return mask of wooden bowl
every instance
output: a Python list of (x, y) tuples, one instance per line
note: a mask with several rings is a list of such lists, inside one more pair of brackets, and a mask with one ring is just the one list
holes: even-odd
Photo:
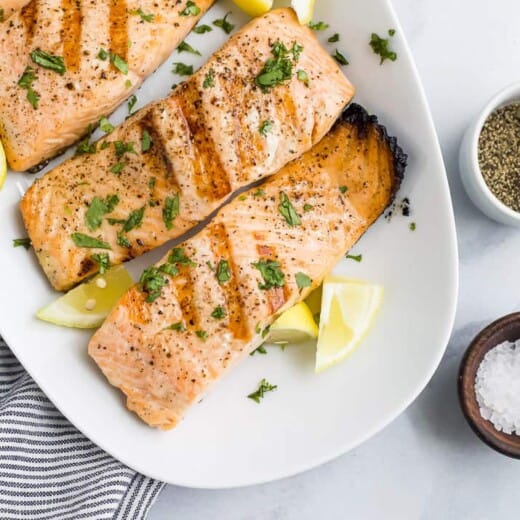
[(510, 435), (496, 430), (492, 423), (481, 416), (475, 392), (474, 384), (478, 368), (486, 353), (499, 344), (505, 341), (515, 341), (520, 339), (520, 311), (503, 317), (494, 322), (481, 331), (474, 339), (467, 349), (461, 362), (458, 380), (458, 389), (460, 404), (465, 417), (472, 429), (488, 446), (505, 455), (520, 459), (520, 435)]

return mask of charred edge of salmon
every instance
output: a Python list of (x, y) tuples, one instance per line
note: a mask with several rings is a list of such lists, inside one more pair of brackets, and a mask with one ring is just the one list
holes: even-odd
[(369, 114), (365, 108), (356, 103), (350, 103), (345, 109), (338, 119), (338, 123), (343, 122), (347, 123), (356, 127), (360, 137), (363, 138), (371, 127), (375, 126), (381, 134), (381, 137), (388, 145), (393, 157), (394, 175), (395, 178), (392, 192), (387, 207), (393, 203), (396, 194), (400, 187), (407, 166), (408, 156), (399, 145), (395, 136), (389, 136), (386, 127), (379, 123), (377, 116)]

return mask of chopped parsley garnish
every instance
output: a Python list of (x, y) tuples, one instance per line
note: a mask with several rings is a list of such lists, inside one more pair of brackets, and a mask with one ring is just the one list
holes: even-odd
[[(374, 53), (380, 56), (380, 66), (387, 60), (396, 61), (397, 57), (396, 53), (388, 48), (389, 43), (389, 39), (382, 38), (378, 35), (376, 33), (372, 33), (371, 38), (369, 44), (372, 49)], [(389, 30), (389, 35), (392, 36), (395, 34), (395, 30)]]
[(231, 13), (232, 12), (228, 12), (222, 19), (217, 19), (212, 22), (214, 26), (221, 28), (226, 34), (230, 34), (236, 26), (228, 21), (227, 22), (227, 18)]
[(214, 80), (214, 73), (213, 69), (210, 69), (206, 74), (203, 83), (203, 88), (215, 87)]
[(144, 213), (146, 206), (144, 206), (131, 212), (129, 216), (125, 222), (123, 226), (123, 231), (128, 232), (133, 229), (141, 226)]
[(265, 192), (262, 188), (258, 188), (253, 194), (253, 197), (261, 197), (265, 196)]
[(314, 207), (310, 204), (306, 203), (307, 204), (304, 204), (303, 208), (304, 212), (308, 212), (312, 210), (313, 208)]
[(330, 37), (329, 37), (327, 41), (330, 43), (335, 43), (339, 41), (340, 40), (340, 36), (339, 33), (335, 33), (335, 34)]
[(71, 237), (73, 241), (76, 246), (86, 248), (90, 248), (111, 249), (111, 245), (106, 242), (100, 240), (94, 237), (81, 233), (72, 233)]
[(164, 206), (162, 211), (162, 215), (164, 223), (167, 229), (171, 230), (173, 226), (173, 221), (179, 214), (180, 202), (179, 193), (177, 193), (172, 197), (166, 197)]
[(189, 44), (184, 41), (182, 41), (177, 48), (178, 53), (184, 52), (188, 52), (196, 55), (201, 56), (201, 53), (197, 50), (195, 49)]
[(262, 338), (264, 338), (269, 334), (270, 330), (270, 325), (268, 325), (263, 329), (261, 334)]
[(186, 328), (183, 322), (176, 322), (167, 327), (166, 328), (166, 329), (173, 330), (181, 332), (185, 332), (186, 330)]
[(340, 51), (336, 49), (335, 53), (332, 56), (339, 64), (344, 65), (349, 65), (349, 61), (347, 59)]
[(348, 187), (343, 185), (339, 187), (339, 191), (343, 194), (344, 194), (348, 191)]
[(196, 263), (191, 260), (184, 252), (184, 248), (176, 247), (172, 249), (172, 250), (168, 258), (168, 262), (175, 265), (178, 264), (190, 266), (196, 266)]
[(132, 87), (132, 82), (128, 79), (126, 79), (125, 82), (125, 88), (128, 89)]
[(269, 120), (266, 120), (260, 125), (259, 132), (262, 136), (266, 136), (273, 128), (273, 122)]
[(281, 214), (285, 219), (287, 223), (290, 227), (301, 225), (301, 221), (295, 209), (290, 200), (284, 192), (280, 192), (280, 199), (281, 201), (278, 207), (278, 209)]
[(198, 337), (204, 340), (205, 340), (208, 338), (208, 334), (206, 331), (202, 330), (199, 330), (195, 331), (195, 333)]
[(100, 146), (100, 150), (104, 150), (109, 147), (111, 143), (109, 141), (106, 141), (102, 142)]
[(129, 69), (128, 66), (127, 62), (120, 56), (116, 54), (112, 53), (109, 54), (110, 61), (115, 68), (125, 75), (128, 74)]
[(309, 86), (309, 78), (307, 72), (301, 69), (297, 71), (297, 79), (301, 81), (307, 86)]
[(155, 188), (156, 183), (156, 179), (155, 177), (151, 177), (148, 184), (149, 189), (152, 190)]
[(121, 141), (114, 141), (114, 145), (115, 151), (117, 157), (120, 158), (126, 153), (136, 153), (134, 149), (134, 143), (130, 142), (129, 143), (125, 143)]
[(15, 238), (17, 239), (13, 239), (13, 247), (23, 247), (27, 250), (32, 246), (30, 238)]
[(17, 84), (19, 86), (27, 91), (27, 99), (33, 108), (36, 109), (38, 108), (38, 104), (40, 97), (38, 93), (33, 90), (32, 84), (36, 79), (36, 75), (34, 69), (28, 65), (19, 80)]
[(263, 93), (268, 92), (270, 88), (283, 83), (291, 78), (293, 70), (293, 64), (291, 56), (296, 63), (303, 48), (303, 47), (295, 42), (292, 48), (288, 49), (280, 41), (276, 41), (272, 46), (271, 51), (274, 57), (267, 60), (263, 68), (255, 78), (255, 82), (261, 89)]
[(263, 345), (260, 345), (259, 347), (254, 350), (248, 355), (253, 356), (257, 353), (260, 354), (267, 354), (267, 351)]
[(85, 221), (88, 227), (92, 232), (101, 226), (103, 220), (103, 216), (108, 213), (111, 213), (119, 202), (119, 197), (116, 195), (110, 195), (104, 200), (98, 197), (94, 197), (87, 210), (85, 216)]
[(181, 76), (188, 76), (193, 74), (193, 65), (187, 65), (181, 62), (174, 62), (173, 65), (172, 72)]
[(152, 140), (150, 135), (148, 131), (144, 130), (141, 137), (141, 153), (145, 153), (149, 151), (152, 145)]
[(108, 253), (98, 253), (91, 256), (92, 260), (93, 260), (98, 264), (99, 268), (99, 274), (103, 275), (110, 267), (110, 259)]
[(155, 15), (152, 13), (147, 14), (140, 8), (136, 9), (130, 10), (130, 14), (138, 16), (140, 16), (142, 20), (149, 23), (153, 22)]
[(350, 259), (355, 261), (359, 263), (360, 262), (362, 261), (363, 256), (362, 254), (356, 255), (346, 254), (345, 257), (346, 259)]
[(220, 260), (217, 266), (216, 273), (216, 277), (219, 283), (219, 284), (223, 284), (227, 282), (231, 279), (231, 273), (229, 267), (228, 261), (226, 260)]
[(112, 166), (110, 169), (111, 173), (113, 173), (117, 175), (121, 173), (123, 170), (125, 166), (125, 163), (121, 161)]
[(168, 282), (166, 278), (162, 275), (157, 267), (152, 266), (144, 270), (140, 278), (139, 282), (143, 291), (147, 293), (146, 302), (150, 303), (153, 302), (161, 295), (162, 289)]
[(295, 274), (295, 278), (297, 285), (298, 288), (301, 289), (311, 286), (312, 282), (311, 278), (306, 274), (302, 272), (299, 272)]
[(202, 24), (197, 26), (192, 30), (197, 34), (203, 34), (209, 32), (211, 32), (213, 29), (208, 25)]
[(244, 194), (243, 194), (239, 196), (238, 199), (240, 201), (245, 201), (247, 198), (248, 197)]
[(328, 27), (329, 29), (329, 24), (326, 23), (322, 21), (316, 22), (311, 21), (311, 22), (308, 23), (308, 27), (313, 30), (318, 31), (322, 31), (327, 29)]
[(196, 5), (196, 3), (191, 0), (188, 0), (186, 6), (180, 13), (181, 16), (197, 16), (201, 12), (200, 8)]
[(117, 244), (122, 247), (126, 248), (130, 248), (131, 246), (131, 244), (127, 237), (122, 233), (121, 232), (117, 232)]
[(215, 307), (210, 316), (216, 319), (221, 319), (225, 318), (226, 314), (227, 314), (225, 308), (221, 306), (216, 306), (218, 307)]
[(261, 260), (251, 265), (261, 272), (263, 283), (259, 281), (258, 285), (261, 290), (268, 290), (274, 287), (281, 287), (285, 285), (285, 274), (280, 270), (280, 266), (279, 262), (271, 260)]
[(137, 102), (137, 98), (135, 94), (129, 98), (127, 105), (128, 109), (128, 113), (131, 114), (134, 107)]
[(106, 117), (102, 117), (99, 123), (99, 127), (103, 132), (107, 134), (111, 133), (114, 129), (115, 128)]
[(258, 403), (260, 403), (260, 400), (265, 397), (265, 393), (273, 391), (277, 389), (277, 385), (270, 385), (264, 377), (261, 381), (257, 390), (247, 396), (249, 398), (253, 400)]
[(175, 265), (168, 263), (164, 263), (166, 264), (162, 264), (159, 268), (160, 271), (173, 277), (177, 276), (179, 273), (179, 269)]
[(79, 142), (77, 148), (76, 146), (75, 155), (94, 154), (96, 153), (97, 148), (97, 144), (96, 142), (92, 143), (88, 142), (90, 141), (90, 132), (84, 139)]
[(409, 228), (411, 231), (415, 231), (416, 229), (416, 224), (417, 223), (414, 222), (410, 223)]
[(64, 62), (63, 57), (50, 54), (38, 48), (31, 52), (30, 55), (32, 61), (42, 67), (46, 69), (52, 70), (62, 75), (66, 72), (66, 68)]
[(102, 60), (105, 61), (108, 59), (109, 55), (109, 54), (105, 49), (101, 48), (100, 49), (97, 56), (97, 57)]

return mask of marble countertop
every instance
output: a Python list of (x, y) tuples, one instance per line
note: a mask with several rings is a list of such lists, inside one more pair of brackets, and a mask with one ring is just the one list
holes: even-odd
[(458, 148), (464, 130), (486, 101), (497, 91), (520, 78), (520, 2), (513, 0), (393, 0), (410, 44), (429, 100), (445, 159), (455, 211), (460, 255), (460, 295), (455, 327), (443, 361), (431, 382), (409, 409), (384, 430), (358, 448), (330, 463), (295, 477), (264, 485), (235, 490), (205, 491), (167, 486), (149, 514), (149, 520), (191, 519), (236, 520), (376, 519), (433, 519), (499, 519), (518, 518), (520, 506), (520, 462), (499, 455), (480, 442), (465, 423), (458, 406), (456, 390), (456, 374), (463, 351), (474, 335), (485, 325), (496, 318), (520, 308), (520, 271), (518, 264), (520, 249), (520, 232), (494, 223), (479, 212), (469, 201), (459, 179), (457, 162)]

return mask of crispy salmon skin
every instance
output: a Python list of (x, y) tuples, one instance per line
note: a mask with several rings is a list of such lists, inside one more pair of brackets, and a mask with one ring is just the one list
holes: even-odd
[[(250, 190), (222, 209), (205, 229), (173, 250), (157, 264), (144, 272), (140, 282), (124, 295), (89, 343), (89, 353), (112, 384), (122, 390), (127, 398), (127, 407), (151, 426), (168, 429), (177, 425), (189, 407), (200, 399), (213, 383), (263, 342), (263, 331), (283, 311), (306, 297), (389, 204), (400, 184), (407, 158), (380, 126), (358, 106), (352, 106), (325, 137), (313, 149), (289, 164), (259, 187)], [(309, 287), (299, 288), (295, 279), (298, 273), (308, 276), (312, 282)]]
[[(294, 158), (308, 150), (324, 136), (353, 95), (354, 90), (337, 65), (307, 27), (301, 27), (291, 9), (279, 9), (253, 20), (233, 37), (195, 74), (175, 89), (169, 97), (147, 106), (98, 143), (95, 153), (82, 155), (66, 161), (34, 183), (21, 202), (22, 215), (36, 254), (48, 278), (56, 289), (64, 291), (99, 269), (94, 255), (107, 254), (112, 266), (126, 261), (181, 235), (213, 212), (237, 189), (274, 173)], [(277, 57), (290, 65), (292, 72), (286, 79), (267, 87), (258, 84), (266, 65)], [(305, 71), (305, 81), (297, 74), (298, 70)]]
[(0, 135), (10, 167), (14, 170), (26, 170), (53, 156), (85, 134), (89, 125), (97, 122), (101, 116), (109, 114), (141, 84), (143, 80), (159, 66), (181, 42), (205, 11), (213, 4), (214, 0), (196, 0), (196, 9), (188, 8), (188, 0), (98, 0), (90, 2), (67, 0), (33, 0), (0, 24)]

